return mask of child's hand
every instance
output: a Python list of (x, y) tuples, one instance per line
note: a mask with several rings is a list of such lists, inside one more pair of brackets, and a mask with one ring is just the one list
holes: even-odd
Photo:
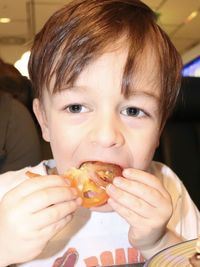
[(41, 253), (48, 241), (68, 223), (72, 218), (72, 214), (76, 209), (79, 204), (80, 200), (77, 199), (76, 192), (68, 186), (67, 182), (62, 178), (55, 175), (38, 177), (32, 179), (28, 179), (7, 193), (0, 202), (0, 249), (1, 253), (0, 262), (0, 266), (5, 266), (14, 263), (23, 262), (32, 259)]
[(128, 169), (123, 172), (124, 177), (118, 177), (114, 179), (113, 185), (108, 186), (107, 191), (110, 197), (108, 201), (112, 208), (126, 220), (130, 224), (129, 237), (131, 244), (139, 249), (145, 249), (150, 248), (155, 245), (164, 234), (166, 229), (166, 226), (172, 214), (172, 206), (171, 199), (168, 193), (161, 183), (158, 178), (146, 172), (133, 169)]

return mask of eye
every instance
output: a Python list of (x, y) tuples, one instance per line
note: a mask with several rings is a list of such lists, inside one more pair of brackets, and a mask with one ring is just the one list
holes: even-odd
[(65, 109), (67, 112), (72, 113), (84, 113), (89, 111), (89, 109), (83, 105), (81, 104), (73, 104), (66, 106)]
[(128, 107), (124, 109), (123, 109), (121, 113), (122, 114), (126, 116), (137, 117), (143, 117), (147, 114), (145, 112), (138, 108), (134, 107)]

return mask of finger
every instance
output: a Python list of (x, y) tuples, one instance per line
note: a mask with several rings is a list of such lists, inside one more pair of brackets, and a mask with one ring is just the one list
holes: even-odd
[(158, 203), (157, 206), (153, 206), (148, 203), (142, 199), (139, 198), (127, 192), (122, 190), (111, 184), (107, 189), (108, 194), (110, 195), (112, 199), (113, 199), (122, 206), (131, 210), (135, 213), (139, 214), (138, 215), (150, 220), (155, 220), (160, 221), (160, 220), (169, 218), (171, 216), (172, 208), (171, 202), (168, 201), (163, 198), (162, 197), (162, 202)]
[(134, 169), (128, 168), (130, 169), (125, 169), (123, 172), (123, 176), (128, 179), (131, 180), (137, 181), (144, 184), (156, 189), (166, 198), (170, 197), (169, 196), (168, 192), (167, 192), (162, 183), (158, 178), (151, 174), (147, 172), (140, 170)]
[(48, 242), (54, 235), (55, 235), (59, 232), (71, 221), (73, 217), (72, 214), (69, 215), (63, 218), (59, 221), (48, 226), (40, 230), (40, 237), (42, 238), (46, 238)]
[(79, 205), (75, 202), (77, 201), (67, 201), (69, 202), (60, 203), (53, 205), (44, 210), (38, 212), (34, 214), (34, 215), (32, 218), (32, 224), (35, 225), (36, 225), (36, 229), (41, 229), (56, 223), (71, 214), (74, 213), (78, 206)]
[(125, 178), (119, 177), (118, 177), (113, 180), (113, 184), (117, 187), (133, 195), (141, 200), (145, 201), (146, 202), (150, 205), (154, 207), (158, 207), (159, 206), (166, 201), (166, 199), (157, 188), (153, 187), (150, 186), (140, 182), (132, 180), (129, 180)]
[(148, 221), (149, 220), (145, 218), (136, 213), (125, 207), (120, 205), (120, 204), (113, 199), (109, 198), (108, 201), (109, 205), (122, 217), (126, 220), (129, 225), (136, 227), (138, 226), (141, 227), (141, 225), (147, 225)]
[(150, 205), (146, 202), (141, 199), (136, 197), (133, 195), (129, 194), (129, 193), (118, 188), (111, 184), (112, 185), (109, 185), (107, 189), (108, 193), (113, 200), (121, 206), (122, 206), (145, 218), (149, 218), (153, 216), (151, 215), (154, 214), (155, 209), (156, 208)]
[(50, 175), (48, 176), (40, 176), (36, 177), (33, 179), (28, 179), (24, 181), (20, 184), (10, 191), (13, 199), (17, 199), (16, 200), (26, 196), (36, 191), (38, 191), (49, 187), (62, 186), (66, 186), (69, 184), (67, 180), (60, 176), (56, 175)]
[(31, 213), (33, 213), (48, 207), (55, 204), (64, 202), (76, 199), (77, 195), (73, 189), (69, 187), (65, 187), (63, 186), (61, 187), (51, 187), (42, 189), (38, 191), (36, 191), (25, 197), (23, 199), (21, 202), (21, 206), (23, 210), (23, 211)]

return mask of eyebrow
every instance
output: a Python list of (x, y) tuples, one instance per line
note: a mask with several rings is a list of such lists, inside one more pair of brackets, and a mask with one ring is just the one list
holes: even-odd
[(84, 90), (84, 91), (87, 90), (87, 87), (83, 86), (79, 86), (73, 85), (69, 86), (67, 85), (60, 88), (61, 93), (63, 91), (78, 91), (76, 92), (80, 91), (80, 92)]
[[(157, 101), (161, 100), (159, 99), (161, 98), (152, 92), (137, 90), (130, 90), (128, 95), (128, 99), (134, 96), (134, 95), (138, 95), (145, 96), (155, 99)], [(86, 91), (88, 90), (86, 86), (81, 86), (73, 85), (71, 86), (65, 86), (61, 88), (61, 92), (64, 91), (70, 91), (81, 92)]]
[(160, 99), (160, 97), (152, 92), (144, 91), (135, 90), (131, 90), (129, 93), (128, 99), (129, 98), (130, 98), (135, 95), (142, 95), (147, 96), (151, 98), (156, 99), (156, 101), (159, 101)]

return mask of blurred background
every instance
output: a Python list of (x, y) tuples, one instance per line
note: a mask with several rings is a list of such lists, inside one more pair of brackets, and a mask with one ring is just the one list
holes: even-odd
[[(32, 40), (34, 36), (41, 28), (51, 14), (62, 6), (67, 3), (67, 0), (0, 0), (0, 57), (7, 62), (13, 64), (22, 57), (25, 52), (28, 51)], [(159, 18), (158, 22), (168, 34), (182, 56), (184, 64), (186, 64), (200, 55), (200, 0), (145, 0), (144, 2), (154, 9), (158, 14)], [(24, 56), (26, 62), (27, 52)]]
[[(32, 111), (32, 101), (34, 97), (34, 90), (28, 78), (27, 65), (31, 44), (35, 35), (41, 28), (50, 15), (69, 1), (65, 0), (0, 0), (0, 102), (0, 173), (10, 170), (16, 170), (28, 165), (34, 165), (44, 159), (52, 158), (51, 149), (48, 143), (44, 142), (42, 138), (41, 133)], [(160, 139), (160, 145), (157, 150), (155, 155), (155, 159), (165, 163), (169, 166), (176, 172), (187, 188), (192, 198), (200, 210), (200, 196), (199, 192), (200, 184), (200, 77), (200, 0), (143, 0), (158, 14), (158, 22), (162, 28), (166, 31), (182, 57), (184, 65), (183, 72), (184, 77), (175, 111), (167, 122)], [(10, 95), (3, 95), (3, 90)]]

